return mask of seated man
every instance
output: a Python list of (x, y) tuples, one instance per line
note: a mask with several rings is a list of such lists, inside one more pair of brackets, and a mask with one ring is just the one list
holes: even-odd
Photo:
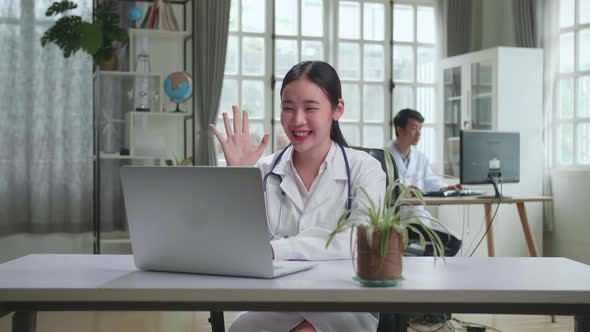
[[(400, 182), (405, 185), (415, 187), (421, 191), (426, 192), (443, 190), (460, 189), (461, 185), (448, 186), (442, 181), (441, 177), (433, 173), (430, 167), (428, 158), (415, 147), (420, 140), (422, 124), (424, 122), (424, 118), (418, 111), (410, 109), (403, 109), (394, 117), (394, 123), (396, 138), (388, 144), (387, 149), (394, 159), (399, 173)], [(407, 218), (423, 216), (419, 220), (426, 226), (437, 232), (445, 246), (445, 256), (455, 256), (461, 246), (461, 241), (460, 236), (448, 228), (446, 230), (435, 222), (428, 218), (432, 218), (422, 205), (419, 207), (406, 207), (404, 214)], [(428, 256), (432, 254), (432, 247), (428, 246), (424, 255)], [(413, 234), (410, 230), (410, 238), (418, 238), (418, 234)], [(451, 236), (447, 235), (448, 230)]]

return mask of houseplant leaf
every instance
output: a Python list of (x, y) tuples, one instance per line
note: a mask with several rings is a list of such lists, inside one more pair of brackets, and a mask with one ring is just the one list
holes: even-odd
[(52, 16), (57, 15), (64, 12), (68, 10), (77, 8), (77, 4), (73, 2), (64, 0), (60, 2), (54, 2), (47, 10), (45, 16), (49, 17)]
[(81, 48), (85, 51), (91, 55), (95, 54), (101, 46), (103, 42), (103, 34), (101, 30), (102, 28), (100, 24), (94, 23), (82, 22), (80, 26), (81, 36)]

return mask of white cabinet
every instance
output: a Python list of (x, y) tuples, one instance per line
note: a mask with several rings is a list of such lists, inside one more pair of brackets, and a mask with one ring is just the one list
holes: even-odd
[[(444, 59), (441, 64), (443, 78), (440, 89), (442, 101), (443, 137), (442, 143), (443, 169), (444, 174), (459, 177), (459, 137), (461, 129), (484, 129), (513, 130), (521, 132), (521, 141), (532, 135), (541, 133), (542, 119), (542, 89), (543, 83), (542, 50), (534, 49), (499, 47)], [(524, 128), (519, 125), (522, 120), (531, 119), (538, 124), (537, 128)]]
[[(499, 47), (443, 59), (441, 68), (443, 80), (440, 84), (440, 108), (443, 121), (442, 136), (439, 147), (442, 156), (443, 174), (459, 178), (459, 135), (461, 129), (490, 129), (506, 131), (515, 131), (520, 133), (520, 183), (504, 184), (502, 189), (504, 194), (510, 196), (541, 196), (543, 185), (544, 146), (543, 139), (543, 50), (537, 49)], [(497, 241), (497, 256), (516, 255), (529, 255), (523, 236), (516, 208), (506, 205), (499, 208), (494, 224), (494, 236)], [(482, 207), (439, 207), (438, 218), (454, 229), (464, 233), (464, 248), (468, 247), (472, 240), (479, 241), (485, 230), (480, 232), (484, 218)], [(526, 207), (529, 220), (538, 248), (542, 249), (542, 205), (538, 203), (529, 203)], [(479, 255), (486, 253), (484, 240), (478, 251)], [(493, 188), (489, 185), (475, 187), (489, 192)]]

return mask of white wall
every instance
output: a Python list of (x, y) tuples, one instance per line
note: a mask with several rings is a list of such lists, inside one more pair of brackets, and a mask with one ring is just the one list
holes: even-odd
[(553, 232), (545, 232), (544, 235), (546, 256), (560, 256), (567, 257), (590, 265), (590, 204), (588, 204), (588, 188), (590, 188), (590, 172), (586, 170), (572, 170), (566, 171), (555, 170), (551, 172), (552, 190), (553, 190), (555, 226)]

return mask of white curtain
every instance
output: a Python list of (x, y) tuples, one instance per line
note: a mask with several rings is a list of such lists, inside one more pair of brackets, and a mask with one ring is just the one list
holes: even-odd
[[(60, 50), (54, 46), (41, 47), (40, 38), (55, 18), (46, 18), (44, 14), (52, 0), (0, 0), (0, 89), (0, 235), (19, 233), (80, 232), (92, 230), (92, 73), (91, 57), (81, 52), (65, 60)], [(78, 0), (79, 12), (89, 21), (92, 11), (92, 0)]]
[[(544, 195), (548, 196), (552, 196), (550, 176), (550, 171), (553, 166), (553, 110), (556, 103), (554, 96), (558, 82), (557, 77), (559, 69), (559, 33), (560, 29), (559, 22), (559, 0), (546, 0), (544, 4), (544, 30), (543, 37), (544, 59), (544, 136), (545, 142), (544, 189)], [(544, 204), (544, 230), (552, 232), (554, 228), (554, 216), (552, 204)]]

